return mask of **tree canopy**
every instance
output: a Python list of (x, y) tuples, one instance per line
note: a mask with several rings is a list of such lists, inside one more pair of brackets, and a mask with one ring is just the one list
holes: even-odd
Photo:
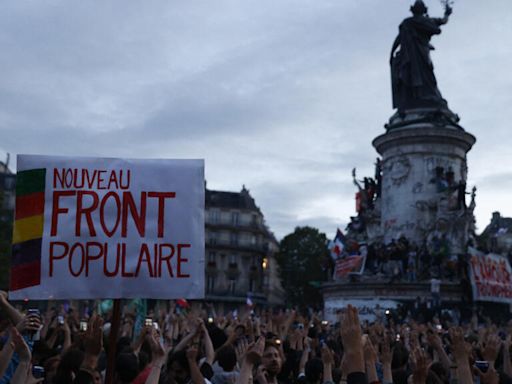
[(302, 306), (321, 306), (322, 302), (322, 297), (320, 289), (320, 282), (325, 281), (327, 276), (326, 267), (329, 257), (328, 251), (326, 246), (327, 240), (325, 234), (319, 232), (317, 228), (307, 227), (296, 227), (293, 233), (286, 236), (281, 240), (277, 257), (277, 261), (279, 265), (282, 284), (286, 292), (288, 304)]

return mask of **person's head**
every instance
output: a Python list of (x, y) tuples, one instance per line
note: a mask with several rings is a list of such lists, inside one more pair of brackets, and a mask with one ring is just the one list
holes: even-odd
[(428, 10), (428, 9), (425, 5), (422, 0), (416, 0), (414, 4), (410, 8), (411, 12), (416, 16), (420, 16), (426, 14)]
[(186, 355), (186, 351), (182, 350), (169, 355), (167, 363), (167, 376), (171, 384), (185, 384), (189, 380), (190, 374), (190, 369)]
[(218, 364), (222, 367), (224, 371), (228, 372), (232, 372), (235, 367), (237, 362), (236, 351), (230, 344), (219, 349), (216, 354), (216, 358), (218, 362)]
[(47, 382), (52, 383), (54, 377), (56, 373), (61, 360), (60, 355), (56, 356), (54, 356), (49, 358), (44, 362), (45, 376)]
[(222, 330), (214, 324), (208, 324), (207, 329), (208, 327), (208, 332), (215, 350), (219, 348), (226, 342), (227, 338), (227, 337), (223, 330)]
[(84, 358), (84, 352), (76, 348), (72, 348), (65, 352), (62, 356), (56, 372), (55, 374), (54, 381), (55, 384), (63, 384), (71, 382), (73, 377), (79, 372), (82, 363)]
[(278, 348), (276, 344), (271, 342), (266, 342), (265, 346), (261, 360), (261, 363), (264, 367), (268, 373), (269, 377), (273, 377), (277, 376), (280, 372), (282, 367), (282, 360), (281, 355)]
[(117, 353), (130, 352), (131, 350), (131, 339), (128, 337), (124, 336), (119, 338), (116, 343), (116, 349)]
[(398, 342), (394, 345), (393, 351), (392, 364), (392, 369), (400, 369), (405, 367), (406, 366), (409, 359), (409, 354), (408, 352), (402, 343)]
[(121, 352), (116, 358), (116, 372), (118, 383), (131, 383), (139, 373), (139, 365), (137, 357), (134, 353), (130, 352)]
[(318, 358), (313, 358), (308, 361), (305, 366), (305, 373), (307, 381), (312, 384), (321, 382), (323, 375), (323, 369), (324, 369), (322, 360)]
[(235, 328), (235, 330), (234, 331), (237, 337), (238, 338), (243, 337), (245, 334), (246, 330), (244, 325), (240, 324), (238, 324)]

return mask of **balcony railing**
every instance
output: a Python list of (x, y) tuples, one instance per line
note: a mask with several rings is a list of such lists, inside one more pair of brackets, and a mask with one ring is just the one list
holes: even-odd
[(217, 226), (234, 227), (238, 228), (257, 229), (265, 229), (264, 223), (260, 223), (251, 221), (248, 222), (244, 221), (233, 222), (232, 220), (215, 220), (210, 218), (206, 218), (205, 223), (206, 225)]
[(212, 248), (223, 248), (238, 249), (243, 250), (254, 251), (266, 253), (270, 250), (268, 244), (253, 244), (248, 242), (244, 242), (239, 240), (237, 244), (233, 244), (230, 239), (226, 240), (222, 240), (217, 238), (218, 239), (210, 239), (206, 242), (206, 246)]

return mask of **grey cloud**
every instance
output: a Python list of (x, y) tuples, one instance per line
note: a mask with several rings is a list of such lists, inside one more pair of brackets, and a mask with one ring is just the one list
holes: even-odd
[[(1, 149), (14, 153), (30, 153), (132, 157), (205, 157), (207, 177), (212, 188), (238, 190), (244, 182), (254, 194), (272, 228), (280, 237), (293, 230), (296, 225), (311, 223), (330, 233), (352, 213), (354, 188), (349, 171), (356, 166), (360, 177), (372, 175), (376, 153), (370, 141), (384, 131), (383, 125), (392, 113), (388, 62), (390, 49), (400, 21), (409, 15), (409, 1), (389, 2), (374, 0), (343, 1), (265, 0), (254, 2), (200, 0), (195, 2), (157, 1), (142, 4), (136, 1), (90, 2), (5, 2), (0, 5), (0, 21), (4, 29), (0, 38), (2, 82), (0, 93)], [(509, 0), (495, 0), (492, 6), (477, 0), (454, 4), (454, 14), (440, 36), (433, 38), (433, 57), (440, 88), (452, 108), (461, 116), (463, 125), (479, 139), (469, 156), (470, 176), (483, 186), (478, 198), (487, 201), (510, 185), (500, 177), (508, 172), (512, 76), (509, 72), (512, 56), (510, 41), (511, 14)], [(334, 202), (335, 208), (298, 213), (311, 200)], [(429, 2), (430, 15), (443, 13), (439, 2)], [(491, 163), (496, 180), (487, 174)], [(479, 217), (487, 220), (490, 214), (482, 212)]]

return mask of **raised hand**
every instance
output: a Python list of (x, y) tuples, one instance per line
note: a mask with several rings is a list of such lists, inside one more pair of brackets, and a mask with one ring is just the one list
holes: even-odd
[(263, 337), (259, 337), (256, 342), (250, 345), (247, 350), (245, 354), (245, 359), (248, 363), (252, 364), (256, 364), (261, 358), (263, 354), (265, 343), (265, 338)]
[(455, 359), (459, 361), (468, 361), (470, 352), (471, 350), (471, 346), (465, 342), (464, 337), (463, 330), (459, 327), (449, 328), (449, 334), (451, 339), (452, 347), (452, 352)]
[(21, 335), (16, 328), (12, 328), (12, 341), (14, 345), (14, 350), (18, 355), (20, 360), (15, 372), (10, 382), (12, 384), (35, 384), (43, 381), (44, 378), (36, 379), (32, 376), (31, 369), (31, 353), (29, 348), (25, 341)]
[(348, 373), (355, 372), (364, 372), (365, 368), (362, 342), (361, 335), (361, 329), (357, 309), (349, 305), (343, 318), (340, 330), (346, 357), (346, 363), (349, 369)]
[(103, 319), (97, 315), (93, 315), (89, 320), (88, 328), (84, 336), (84, 345), (86, 354), (94, 356), (99, 356), (102, 350), (103, 344), (103, 328), (102, 330), (103, 323)]
[(7, 303), (8, 301), (8, 296), (7, 292), (6, 292), (2, 290), (0, 290), (0, 303)]
[(197, 344), (193, 343), (187, 348), (186, 353), (187, 360), (190, 362), (192, 362), (196, 363), (198, 354), (198, 348)]
[(449, 334), (451, 339), (452, 349), (452, 354), (455, 360), (456, 364), (456, 368), (457, 378), (460, 383), (471, 383), (473, 379), (471, 369), (469, 363), (469, 358), (471, 354), (472, 349), (471, 345), (466, 342), (465, 343), (463, 331), (460, 327), (449, 328)]
[(488, 370), (484, 374), (480, 369), (475, 367), (474, 371), (479, 377), (482, 384), (499, 384), (500, 381), (498, 373), (496, 371), (493, 366), (489, 365), (489, 366)]
[(36, 314), (31, 314), (24, 316), (20, 322), (16, 325), (16, 329), (21, 333), (25, 333), (29, 332), (32, 333), (36, 333), (41, 327), (41, 321), (40, 317)]
[(375, 364), (377, 360), (377, 353), (370, 338), (366, 338), (366, 342), (363, 342), (363, 346), (365, 362), (367, 365), (370, 364)]
[(389, 340), (386, 336), (383, 342), (380, 346), (381, 351), (380, 356), (380, 360), (383, 365), (387, 364), (391, 365), (393, 354), (393, 352), (390, 345)]
[(427, 333), (427, 341), (428, 345), (437, 350), (441, 348), (442, 348), (442, 342), (438, 334), (431, 329)]
[(252, 344), (250, 346), (246, 338), (240, 338), (235, 344), (235, 350), (237, 358), (237, 360), (240, 364), (242, 362), (249, 348)]
[(412, 349), (410, 356), (410, 360), (413, 372), (413, 384), (425, 384), (427, 378), (429, 361), (426, 352), (419, 348)]
[(150, 337), (147, 338), (148, 342), (149, 342), (152, 354), (152, 361), (156, 361), (165, 357), (165, 350), (161, 344), (160, 341), (160, 336), (157, 330), (153, 328), (150, 334)]
[(259, 384), (266, 384), (268, 383), (267, 374), (266, 368), (261, 364), (257, 368), (255, 377)]
[(495, 363), (502, 342), (500, 338), (495, 334), (491, 334), (486, 338), (485, 346), (482, 351), (482, 357), (487, 361), (494, 366), (494, 361)]
[(28, 346), (18, 330), (16, 328), (12, 328), (12, 341), (14, 344), (14, 350), (18, 355), (21, 363), (22, 362), (29, 363), (31, 360), (31, 352)]
[(322, 361), (324, 365), (329, 365), (332, 367), (334, 363), (334, 359), (333, 354), (330, 348), (325, 344), (322, 347), (321, 351), (321, 355)]

